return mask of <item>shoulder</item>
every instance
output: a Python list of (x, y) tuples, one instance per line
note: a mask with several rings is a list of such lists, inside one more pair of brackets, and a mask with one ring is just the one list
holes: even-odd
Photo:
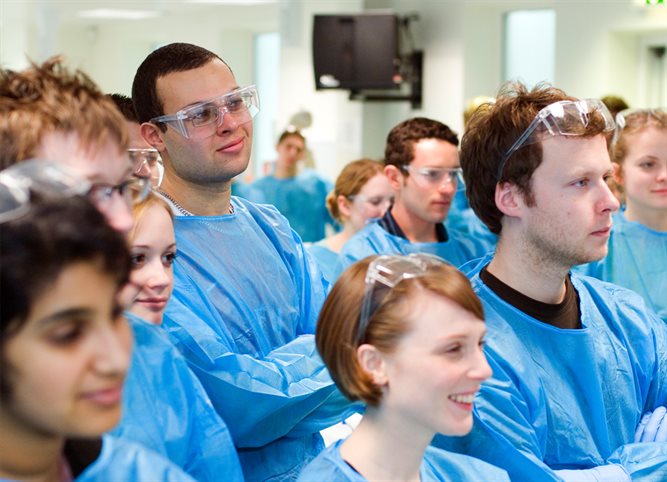
[(499, 482), (509, 481), (510, 480), (505, 470), (473, 457), (466, 455), (449, 452), (429, 445), (426, 451), (422, 468), (422, 480), (480, 480)]
[(365, 478), (351, 468), (342, 458), (340, 454), (340, 445), (344, 441), (340, 440), (335, 443), (323, 451), (305, 467), (299, 476), (298, 482), (318, 482), (325, 481), (348, 482), (366, 482)]
[(192, 478), (171, 462), (160, 455), (145, 448), (139, 444), (116, 438), (109, 435), (103, 435), (103, 441), (102, 450), (98, 458), (77, 478), (75, 482), (85, 482), (117, 480), (159, 480), (167, 482), (195, 482)]

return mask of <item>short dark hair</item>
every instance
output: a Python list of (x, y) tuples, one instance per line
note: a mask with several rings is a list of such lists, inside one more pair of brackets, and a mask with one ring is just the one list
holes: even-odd
[[(542, 146), (539, 142), (526, 145), (514, 152), (507, 161), (499, 179), (497, 179), (498, 168), (507, 151), (529, 126), (541, 109), (555, 102), (577, 99), (546, 83), (538, 84), (531, 90), (519, 82), (510, 82), (501, 87), (495, 104), (483, 104), (472, 116), (462, 140), (460, 159), (466, 186), (466, 193), (472, 208), (477, 215), (493, 233), (500, 234), (502, 227), (501, 221), (503, 214), (495, 204), (495, 191), (497, 183), (508, 182), (518, 187), (528, 206), (535, 204), (531, 185), (532, 175), (542, 162)], [(591, 137), (604, 133), (605, 125), (601, 116), (592, 116), (587, 126), (581, 130), (581, 137)]]
[[(0, 373), (5, 373), (4, 347), (8, 339), (22, 327), (29, 315), (31, 307), (35, 301), (66, 267), (78, 262), (90, 262), (114, 279), (119, 289), (128, 281), (130, 269), (130, 256), (124, 236), (109, 226), (103, 214), (84, 197), (74, 197), (62, 199), (41, 199), (33, 194), (29, 212), (17, 219), (0, 224), (0, 325)], [(0, 379), (0, 398), (9, 394), (9, 387), (4, 374)]]
[[(163, 105), (157, 94), (157, 79), (173, 72), (182, 72), (199, 68), (216, 59), (224, 62), (218, 55), (204, 48), (188, 43), (171, 43), (156, 50), (147, 56), (138, 68), (133, 81), (132, 90), (132, 98), (137, 116), (140, 123), (149, 121), (153, 118), (164, 114)], [(161, 124), (158, 128), (166, 130), (166, 126)]]
[(133, 102), (131, 98), (127, 96), (122, 94), (115, 93), (106, 95), (111, 99), (127, 121), (139, 123), (138, 118), (134, 106)]
[(458, 147), (459, 141), (457, 134), (451, 130), (448, 126), (438, 121), (421, 117), (415, 117), (402, 122), (397, 125), (389, 132), (386, 143), (384, 161), (386, 165), (393, 165), (399, 168), (410, 164), (414, 157), (414, 144), (423, 139), (437, 139), (445, 141)]
[(296, 129), (287, 129), (281, 133), (278, 139), (277, 145), (281, 143), (286, 139), (290, 137), (296, 137), (300, 139), (301, 139), (305, 146), (306, 141), (305, 137), (301, 132), (300, 130)]

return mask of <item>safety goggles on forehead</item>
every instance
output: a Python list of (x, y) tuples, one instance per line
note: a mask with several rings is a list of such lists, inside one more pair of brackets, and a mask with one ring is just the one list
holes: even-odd
[(0, 172), (0, 223), (17, 219), (30, 210), (30, 196), (32, 191), (48, 197), (63, 198), (78, 195), (84, 195), (90, 190), (91, 184), (86, 180), (78, 176), (64, 166), (55, 162), (36, 159), (22, 162)]
[(584, 128), (594, 119), (604, 122), (603, 132), (611, 132), (615, 126), (612, 116), (602, 101), (598, 99), (586, 99), (577, 101), (561, 101), (553, 103), (540, 110), (529, 126), (506, 152), (498, 168), (496, 177), (499, 181), (507, 161), (513, 153), (522, 147), (538, 142), (549, 136), (581, 136)]
[(255, 85), (237, 89), (213, 99), (190, 106), (173, 114), (156, 117), (149, 121), (155, 124), (165, 124), (171, 127), (184, 137), (192, 139), (204, 139), (212, 136), (225, 119), (230, 119), (240, 125), (250, 121), (259, 111), (259, 100)]
[(414, 177), (417, 183), (423, 186), (432, 187), (438, 187), (444, 184), (453, 186), (456, 191), (465, 190), (465, 185), (463, 180), (461, 168), (447, 168), (425, 167), (418, 167), (411, 165), (403, 165), (400, 169)]
[(357, 340), (359, 344), (364, 342), (369, 321), (387, 295), (390, 290), (406, 279), (416, 278), (425, 275), (429, 268), (447, 263), (440, 258), (432, 255), (419, 253), (406, 255), (384, 255), (376, 257), (369, 265), (365, 278), (365, 290), (357, 333)]
[(612, 141), (612, 146), (616, 143), (621, 133), (629, 122), (634, 125), (641, 126), (651, 123), (661, 128), (666, 128), (667, 109), (661, 108), (654, 108), (638, 109), (626, 109), (616, 114), (615, 123), (616, 124), (614, 134)]

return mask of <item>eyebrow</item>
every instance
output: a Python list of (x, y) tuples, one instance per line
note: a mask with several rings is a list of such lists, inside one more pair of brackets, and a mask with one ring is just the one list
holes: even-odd
[(93, 310), (86, 308), (69, 308), (49, 315), (45, 317), (40, 319), (37, 323), (39, 327), (45, 328), (52, 324), (59, 323), (57, 322), (67, 321), (73, 318), (82, 318), (89, 317), (93, 314)]
[(237, 85), (227, 92), (205, 100), (196, 101), (184, 106), (175, 112), (179, 112), (187, 109), (191, 107), (194, 107), (199, 105), (206, 104), (210, 102), (214, 99), (216, 99), (222, 96), (233, 93), (235, 91), (239, 90), (241, 87)]
[[(134, 244), (130, 247), (133, 249), (138, 248), (146, 249), (150, 249), (152, 247), (151, 246), (139, 244)], [(173, 244), (168, 245), (165, 249), (176, 248), (176, 243), (171, 243)]]

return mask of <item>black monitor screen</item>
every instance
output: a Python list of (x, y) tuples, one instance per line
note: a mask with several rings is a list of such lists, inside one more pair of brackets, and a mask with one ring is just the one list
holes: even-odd
[(398, 20), (396, 15), (391, 13), (362, 13), (346, 15), (315, 15), (313, 31), (313, 60), (316, 89), (382, 89), (399, 87), (395, 77), (397, 70), (399, 53), (398, 38)]

